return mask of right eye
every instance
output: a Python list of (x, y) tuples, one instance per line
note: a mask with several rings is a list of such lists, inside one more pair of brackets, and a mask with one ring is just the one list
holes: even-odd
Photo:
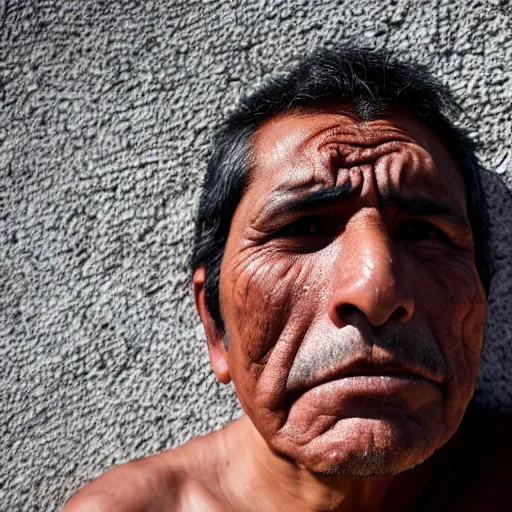
[(311, 215), (299, 219), (285, 226), (278, 231), (273, 236), (274, 240), (279, 241), (283, 250), (292, 252), (303, 253), (307, 253), (316, 252), (328, 246), (341, 230), (339, 220), (330, 216)]
[(315, 216), (307, 216), (295, 221), (280, 229), (276, 234), (276, 236), (283, 237), (301, 237), (316, 236), (324, 234), (322, 231), (325, 226), (321, 225), (326, 223), (322, 221), (321, 217)]

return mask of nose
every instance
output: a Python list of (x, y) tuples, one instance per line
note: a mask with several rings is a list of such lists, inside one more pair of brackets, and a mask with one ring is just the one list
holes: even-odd
[(392, 321), (407, 323), (414, 314), (414, 299), (403, 267), (398, 260), (400, 253), (385, 230), (378, 226), (361, 229), (346, 234), (335, 263), (333, 286), (328, 308), (330, 319), (340, 328), (350, 323), (349, 317), (360, 311), (372, 326), (378, 327)]

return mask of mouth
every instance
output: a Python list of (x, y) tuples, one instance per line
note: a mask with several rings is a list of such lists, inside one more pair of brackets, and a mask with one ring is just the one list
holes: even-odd
[(347, 372), (340, 376), (335, 376), (318, 383), (317, 385), (326, 383), (333, 380), (337, 380), (350, 378), (357, 377), (370, 377), (393, 378), (412, 380), (431, 380), (427, 379), (422, 375), (402, 370), (391, 370), (389, 371), (361, 371)]
[(287, 391), (300, 394), (304, 393), (312, 389), (335, 382), (343, 386), (354, 385), (366, 387), (366, 383), (370, 389), (374, 385), (378, 385), (379, 388), (384, 385), (394, 387), (398, 386), (401, 387), (420, 383), (432, 385), (443, 388), (444, 380), (436, 375), (432, 375), (425, 371), (414, 368), (406, 368), (402, 365), (386, 366), (381, 367), (365, 362), (359, 361), (341, 369), (332, 369), (332, 371), (323, 372), (292, 387), (288, 386)]
[(387, 416), (397, 413), (402, 414), (404, 409), (409, 410), (416, 410), (426, 404), (437, 403), (444, 394), (442, 386), (416, 374), (402, 371), (372, 372), (367, 371), (347, 374), (320, 381), (309, 387), (291, 395), (292, 403), (308, 403), (328, 416), (359, 417), (368, 417)]
[(438, 386), (440, 385), (422, 375), (402, 370), (375, 371), (368, 370), (364, 371), (355, 371), (347, 372), (341, 375), (334, 375), (317, 382), (307, 390), (331, 384), (335, 384), (344, 388), (349, 388), (354, 387), (362, 391), (366, 389), (368, 392), (373, 393), (383, 389), (391, 391), (396, 391), (408, 386), (422, 384), (429, 384)]

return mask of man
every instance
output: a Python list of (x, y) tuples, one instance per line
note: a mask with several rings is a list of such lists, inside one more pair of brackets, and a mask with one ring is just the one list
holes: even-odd
[(452, 98), (419, 66), (402, 64), (379, 52), (339, 49), (316, 51), (285, 76), (276, 79), (246, 99), (218, 132), (199, 208), (193, 279), (196, 305), (206, 332), (212, 369), (223, 384), (232, 380), (246, 416), (217, 432), (193, 440), (178, 449), (115, 468), (77, 494), (64, 510), (253, 511), (507, 510), (510, 485), (508, 427), (479, 411), (466, 411), (474, 391), (482, 344), (490, 274), (486, 206), (472, 144), (450, 121), (458, 113)]

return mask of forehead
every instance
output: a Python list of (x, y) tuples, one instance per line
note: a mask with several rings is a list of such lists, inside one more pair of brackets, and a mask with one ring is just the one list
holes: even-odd
[[(416, 117), (403, 109), (390, 108), (373, 121), (361, 122), (345, 108), (325, 107), (320, 109), (281, 114), (267, 121), (259, 127), (252, 139), (253, 163), (250, 176), (248, 194), (260, 198), (255, 204), (265, 200), (265, 195), (274, 191), (291, 190), (307, 185), (314, 187), (334, 185), (336, 167), (348, 168), (372, 162), (377, 184), (392, 186), (404, 194), (412, 195), (420, 189), (423, 196), (428, 196), (454, 203), (466, 212), (465, 188), (462, 176), (451, 154), (438, 137)], [(338, 163), (332, 164), (333, 154), (337, 155)]]

